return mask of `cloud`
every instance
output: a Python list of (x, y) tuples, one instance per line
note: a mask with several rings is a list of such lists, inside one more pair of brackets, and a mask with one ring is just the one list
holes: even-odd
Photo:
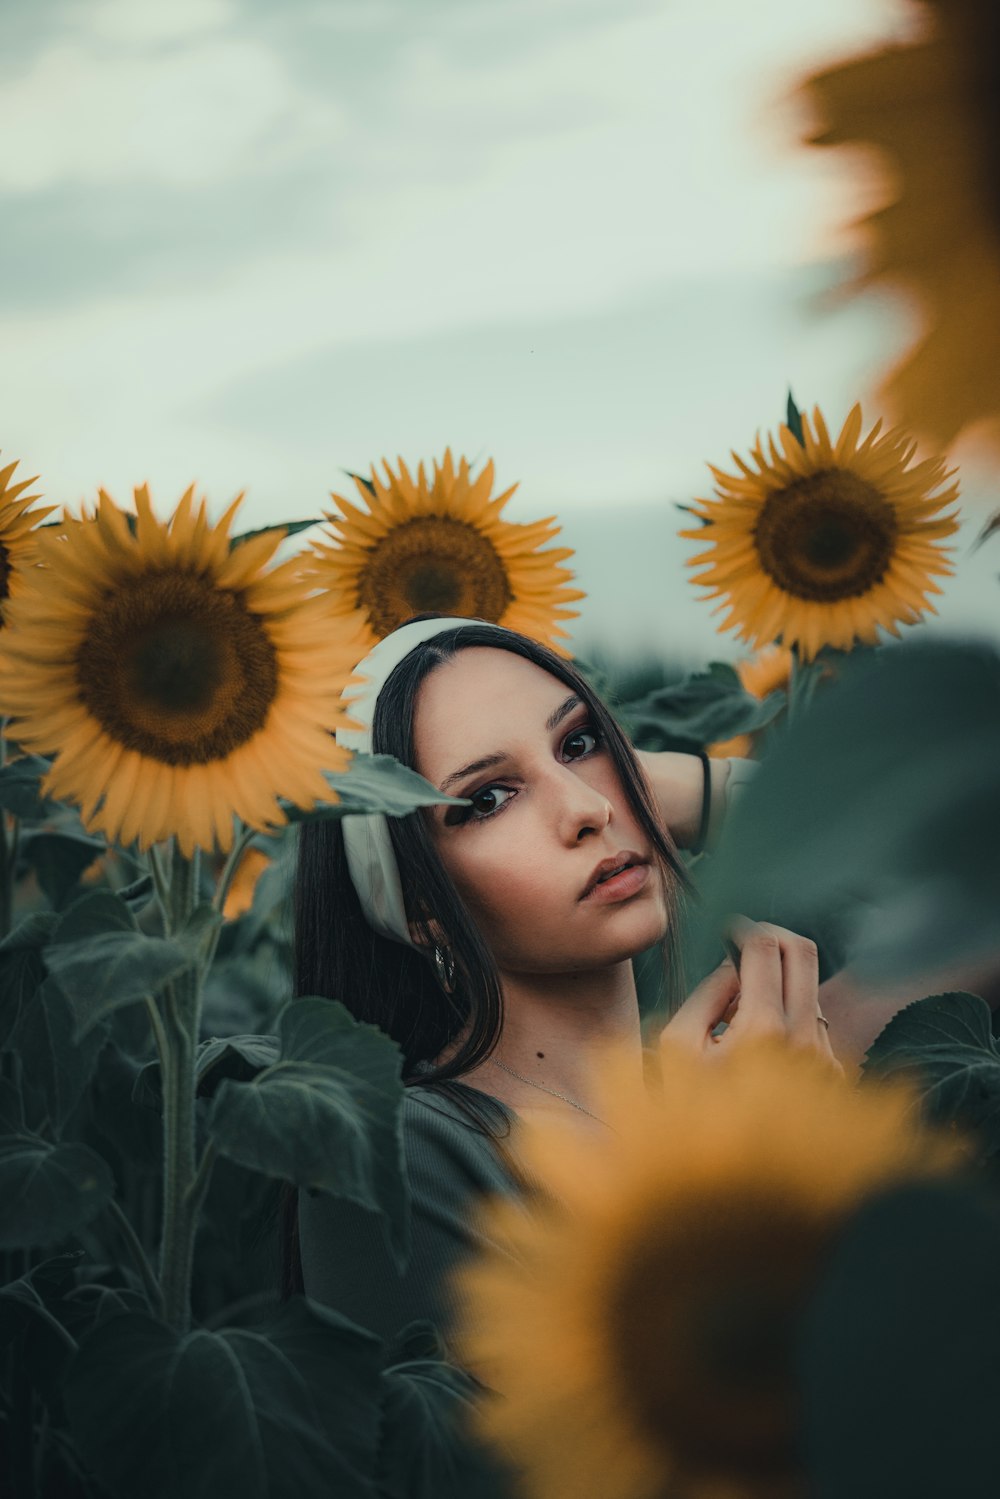
[(85, 24), (94, 36), (114, 43), (129, 42), (143, 44), (190, 40), (194, 37), (221, 29), (239, 19), (239, 8), (234, 0), (172, 0), (168, 6), (157, 0), (99, 0), (87, 8)]
[(342, 125), (333, 101), (301, 93), (279, 54), (263, 42), (220, 29), (233, 11), (213, 0), (203, 13), (188, 0), (178, 11), (144, 3), (133, 9), (117, 3), (86, 11), (90, 27), (44, 48), (22, 75), (9, 79), (0, 99), (0, 192), (26, 194), (63, 186), (153, 184), (174, 188), (245, 176), (304, 155), (335, 141)]

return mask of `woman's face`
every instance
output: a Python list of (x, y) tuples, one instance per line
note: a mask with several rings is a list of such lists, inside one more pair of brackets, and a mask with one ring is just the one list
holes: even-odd
[[(473, 806), (431, 808), (428, 819), (439, 855), (469, 908), (502, 973), (548, 973), (599, 968), (628, 959), (658, 941), (666, 930), (667, 908), (655, 852), (629, 804), (607, 748), (598, 737), (587, 708), (567, 686), (531, 662), (502, 649), (467, 648), (423, 679), (416, 702), (414, 724), (415, 768), (442, 791), (472, 799)], [(628, 863), (626, 872), (594, 885), (595, 875)]]

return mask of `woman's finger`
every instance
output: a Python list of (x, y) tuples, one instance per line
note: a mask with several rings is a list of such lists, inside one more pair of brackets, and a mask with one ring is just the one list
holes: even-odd
[(783, 998), (783, 977), (781, 944), (775, 930), (736, 914), (726, 924), (726, 932), (739, 950), (740, 1003), (729, 1029), (734, 1033), (784, 1033), (787, 1027)]
[(734, 962), (727, 957), (718, 967), (707, 975), (691, 993), (660, 1033), (660, 1043), (675, 1041), (702, 1043), (714, 1028), (726, 1015), (739, 992), (740, 980)]
[(821, 1045), (825, 1028), (819, 1020), (819, 962), (817, 945), (811, 939), (772, 923), (758, 923), (760, 929), (772, 933), (779, 944), (782, 968), (783, 1000), (789, 1040), (794, 1044), (814, 1048)]

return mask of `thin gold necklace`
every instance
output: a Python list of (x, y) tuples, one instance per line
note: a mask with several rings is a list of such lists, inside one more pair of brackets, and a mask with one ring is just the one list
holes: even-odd
[(533, 1086), (565, 1101), (596, 1120), (607, 1128), (613, 1128), (578, 1102), (561, 1093), (524, 1076), (514, 1070), (498, 1059), (492, 1057), (488, 1060), (528, 1085)]

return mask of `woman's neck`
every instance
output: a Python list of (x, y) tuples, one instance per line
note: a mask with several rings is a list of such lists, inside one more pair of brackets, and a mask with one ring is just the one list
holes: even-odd
[[(531, 1110), (570, 1111), (569, 1098), (582, 1109), (597, 1114), (593, 1076), (609, 1043), (634, 1048), (637, 1087), (642, 1085), (643, 1071), (640, 1021), (632, 965), (628, 960), (610, 969), (558, 975), (503, 974), (504, 1022), (501, 1039), (488, 1061), (462, 1075), (462, 1080), (496, 1096), (516, 1111)], [(448, 1056), (457, 1049), (457, 1041), (448, 1050)]]

